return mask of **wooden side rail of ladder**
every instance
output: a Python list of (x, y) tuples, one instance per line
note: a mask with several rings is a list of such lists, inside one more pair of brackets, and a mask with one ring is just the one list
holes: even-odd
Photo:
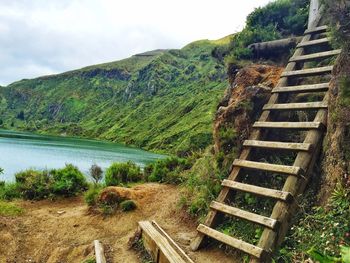
[[(332, 50), (309, 54), (305, 54), (310, 47), (323, 47), (325, 43), (328, 43), (329, 39), (312, 39), (327, 30), (327, 26), (319, 26), (305, 31), (303, 38), (289, 62), (277, 86), (273, 90), (269, 101), (265, 106), (258, 122), (253, 125), (254, 129), (249, 139), (245, 141), (239, 159), (234, 161), (232, 170), (227, 180), (222, 181), (222, 189), (216, 201), (211, 204), (209, 212), (204, 223), (197, 227), (198, 234), (191, 244), (192, 250), (196, 250), (204, 245), (204, 241), (209, 237), (251, 255), (251, 262), (270, 262), (273, 251), (283, 241), (289, 226), (290, 219), (297, 207), (296, 198), (304, 191), (321, 147), (324, 130), (326, 126), (329, 83), (320, 83), (292, 86), (288, 85), (290, 79), (312, 76), (327, 76), (331, 73), (333, 66), (297, 70), (297, 66), (308, 61), (328, 58), (340, 54), (341, 50)], [(251, 222), (265, 228), (257, 245), (251, 244), (223, 233), (215, 229), (222, 220), (223, 214)], [(270, 217), (266, 217), (231, 206), (227, 204), (230, 197), (235, 191), (253, 194), (259, 197), (269, 197), (276, 201)], [(255, 185), (242, 183), (239, 174), (243, 168), (287, 175), (283, 188), (278, 190), (261, 187)], [(298, 151), (293, 166), (281, 165), (250, 161), (253, 148), (280, 149)], [(300, 143), (290, 142), (273, 142), (264, 140), (264, 131), (269, 130), (271, 136), (276, 129), (294, 129), (307, 131), (304, 141)], [(273, 121), (273, 114), (287, 110), (318, 110), (313, 122), (279, 122)], [(324, 92), (324, 96), (322, 101), (307, 103), (291, 103), (279, 104), (280, 97), (298, 93), (313, 93), (315, 92)]]

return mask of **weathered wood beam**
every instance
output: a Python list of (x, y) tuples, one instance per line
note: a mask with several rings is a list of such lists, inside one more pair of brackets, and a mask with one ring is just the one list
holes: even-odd
[(94, 240), (95, 256), (96, 263), (105, 263), (107, 262), (105, 257), (104, 250), (103, 246), (99, 240)]

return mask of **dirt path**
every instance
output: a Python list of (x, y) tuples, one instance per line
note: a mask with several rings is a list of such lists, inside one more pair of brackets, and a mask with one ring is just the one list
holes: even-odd
[(93, 255), (92, 241), (97, 238), (105, 245), (109, 262), (131, 263), (136, 262), (141, 262), (136, 252), (127, 249), (127, 242), (134, 233), (137, 227), (137, 222), (141, 220), (156, 220), (190, 256), (194, 261), (203, 263), (216, 262), (224, 263), (235, 262), (221, 250), (204, 250), (194, 253), (189, 251), (189, 241), (195, 234), (196, 224), (178, 209), (178, 191), (176, 187), (156, 184), (146, 184), (136, 187), (140, 194), (137, 200), (138, 209), (129, 213), (117, 212), (114, 216), (89, 215), (87, 207), (81, 197), (54, 201), (44, 201), (32, 202), (24, 201), (19, 203), (26, 211), (24, 215), (16, 218), (6, 218), (0, 217), (0, 262), (14, 263), (69, 262), (82, 262)]

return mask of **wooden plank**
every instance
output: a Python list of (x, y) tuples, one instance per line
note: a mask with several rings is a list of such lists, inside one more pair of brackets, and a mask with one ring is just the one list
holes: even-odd
[(286, 71), (282, 73), (282, 77), (305, 77), (319, 75), (331, 73), (333, 69), (333, 66), (327, 66), (323, 67), (306, 69), (291, 71)]
[(306, 42), (300, 43), (297, 45), (297, 49), (298, 48), (304, 47), (302, 48), (318, 45), (328, 44), (330, 42), (330, 38), (326, 38), (328, 37), (319, 39), (313, 40), (311, 40)]
[(321, 33), (327, 31), (328, 27), (329, 26), (323, 25), (325, 26), (321, 26), (313, 28), (307, 29), (304, 34), (306, 35), (308, 34)]
[(319, 13), (319, 9), (320, 5), (319, 0), (310, 0), (309, 14), (308, 23), (308, 28), (312, 28), (315, 20), (317, 19)]
[(103, 246), (99, 240), (94, 240), (95, 256), (96, 263), (106, 263), (106, 259), (105, 257), (104, 250)]
[(245, 140), (242, 146), (249, 147), (263, 148), (272, 149), (292, 150), (297, 151), (310, 151), (313, 145), (309, 144), (301, 143), (281, 142), (269, 141), (249, 140)]
[(234, 207), (221, 203), (214, 201), (210, 204), (210, 208), (224, 213), (239, 218), (258, 224), (269, 228), (271, 229), (275, 229), (276, 227), (278, 222), (274, 219), (273, 219), (253, 213)]
[(320, 109), (324, 109), (328, 108), (328, 104), (323, 102), (309, 102), (305, 103), (294, 103), (274, 104), (268, 104), (264, 105), (263, 110), (309, 110)]
[(278, 87), (273, 89), (272, 92), (273, 93), (293, 93), (312, 92), (317, 92), (328, 91), (329, 87), (329, 83), (319, 83), (321, 84), (302, 85), (294, 86)]
[(225, 179), (222, 183), (223, 186), (228, 187), (232, 189), (237, 190), (244, 192), (246, 192), (257, 195), (276, 199), (279, 200), (287, 202), (291, 202), (293, 200), (293, 196), (288, 192), (281, 191), (262, 187), (260, 187), (253, 185), (241, 183)]
[(341, 53), (341, 49), (336, 49), (338, 50), (333, 50), (329, 51), (316, 53), (312, 54), (304, 55), (290, 58), (289, 62), (290, 61), (295, 62), (305, 61), (308, 61), (317, 59), (326, 58), (338, 55)]
[(319, 129), (322, 127), (322, 123), (318, 122), (255, 122), (253, 125), (254, 128), (270, 128), (289, 129)]
[(168, 239), (159, 232), (151, 222), (147, 221), (140, 221), (139, 225), (142, 231), (142, 236), (146, 250), (150, 253), (154, 261), (160, 263), (188, 263), (187, 259), (183, 259), (169, 242)]
[(182, 250), (168, 234), (153, 220), (152, 223), (153, 226), (165, 237), (172, 246), (178, 253), (182, 258), (186, 260), (186, 262), (190, 263), (194, 263), (190, 257)]
[(260, 170), (278, 173), (298, 176), (302, 174), (302, 169), (299, 167), (291, 166), (281, 165), (266, 163), (251, 161), (235, 159), (233, 163), (234, 166), (240, 166), (238, 167), (256, 170)]
[(200, 232), (212, 238), (228, 245), (234, 248), (238, 249), (259, 259), (262, 259), (267, 252), (258, 247), (238, 239), (232, 237), (222, 233), (216, 230), (206, 226), (202, 224), (200, 224), (197, 229)]

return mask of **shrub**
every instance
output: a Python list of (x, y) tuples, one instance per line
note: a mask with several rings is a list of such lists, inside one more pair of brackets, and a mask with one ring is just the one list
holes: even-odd
[(12, 200), (17, 198), (21, 198), (22, 196), (18, 188), (18, 185), (15, 183), (8, 183), (10, 184), (5, 184), (1, 186), (0, 187), (0, 200)]
[(127, 212), (125, 211), (130, 211), (135, 210), (137, 206), (136, 205), (134, 201), (130, 200), (126, 200), (120, 203), (121, 210)]
[(269, 41), (292, 35), (302, 35), (307, 21), (308, 13), (308, 0), (276, 0), (263, 7), (255, 9), (247, 18), (246, 27), (240, 32), (235, 35), (230, 44), (230, 51), (235, 60), (252, 58), (252, 54), (251, 50), (247, 48), (249, 44), (260, 42)]
[(94, 181), (95, 185), (96, 185), (102, 180), (103, 176), (103, 172), (101, 167), (95, 164), (94, 164), (90, 167), (89, 172), (91, 177)]
[(96, 187), (91, 187), (84, 195), (84, 199), (88, 206), (96, 206), (98, 202), (98, 198), (100, 193), (100, 189)]
[(30, 169), (15, 174), (15, 178), (18, 190), (24, 198), (29, 199), (41, 199), (46, 198), (50, 195), (51, 191), (52, 179), (51, 175), (46, 171), (43, 172)]
[(186, 175), (187, 179), (183, 185), (181, 201), (182, 206), (186, 208), (190, 215), (197, 217), (201, 217), (207, 214), (209, 207), (210, 202), (216, 198), (219, 193), (221, 189), (221, 182), (223, 178), (223, 174), (218, 168), (216, 159), (208, 149), (195, 163), (191, 169)]
[(184, 180), (181, 176), (181, 172), (190, 168), (191, 166), (190, 162), (186, 159), (175, 157), (167, 157), (169, 158), (157, 160), (155, 163), (150, 164), (144, 168), (145, 173), (145, 177), (148, 181), (153, 182), (173, 183), (174, 184), (180, 183)]
[[(80, 172), (78, 168), (68, 163), (65, 168), (60, 169), (56, 169), (49, 171), (40, 171), (29, 169), (15, 174), (16, 183), (6, 187), (12, 187), (15, 193), (14, 192), (15, 197), (20, 196), (26, 199), (42, 199), (47, 198), (54, 195), (61, 196), (72, 196), (82, 191), (87, 189), (87, 183), (84, 175)], [(8, 195), (7, 190), (5, 195)]]
[(106, 170), (105, 183), (108, 186), (116, 186), (122, 184), (124, 184), (130, 182), (136, 182), (142, 179), (140, 167), (137, 166), (134, 162), (130, 161), (129, 161), (125, 163), (114, 163)]
[(50, 172), (53, 177), (53, 184), (52, 189), (54, 194), (65, 196), (72, 196), (79, 192), (86, 190), (88, 185), (85, 176), (81, 173), (77, 167), (71, 164), (67, 164), (65, 168), (52, 170)]

